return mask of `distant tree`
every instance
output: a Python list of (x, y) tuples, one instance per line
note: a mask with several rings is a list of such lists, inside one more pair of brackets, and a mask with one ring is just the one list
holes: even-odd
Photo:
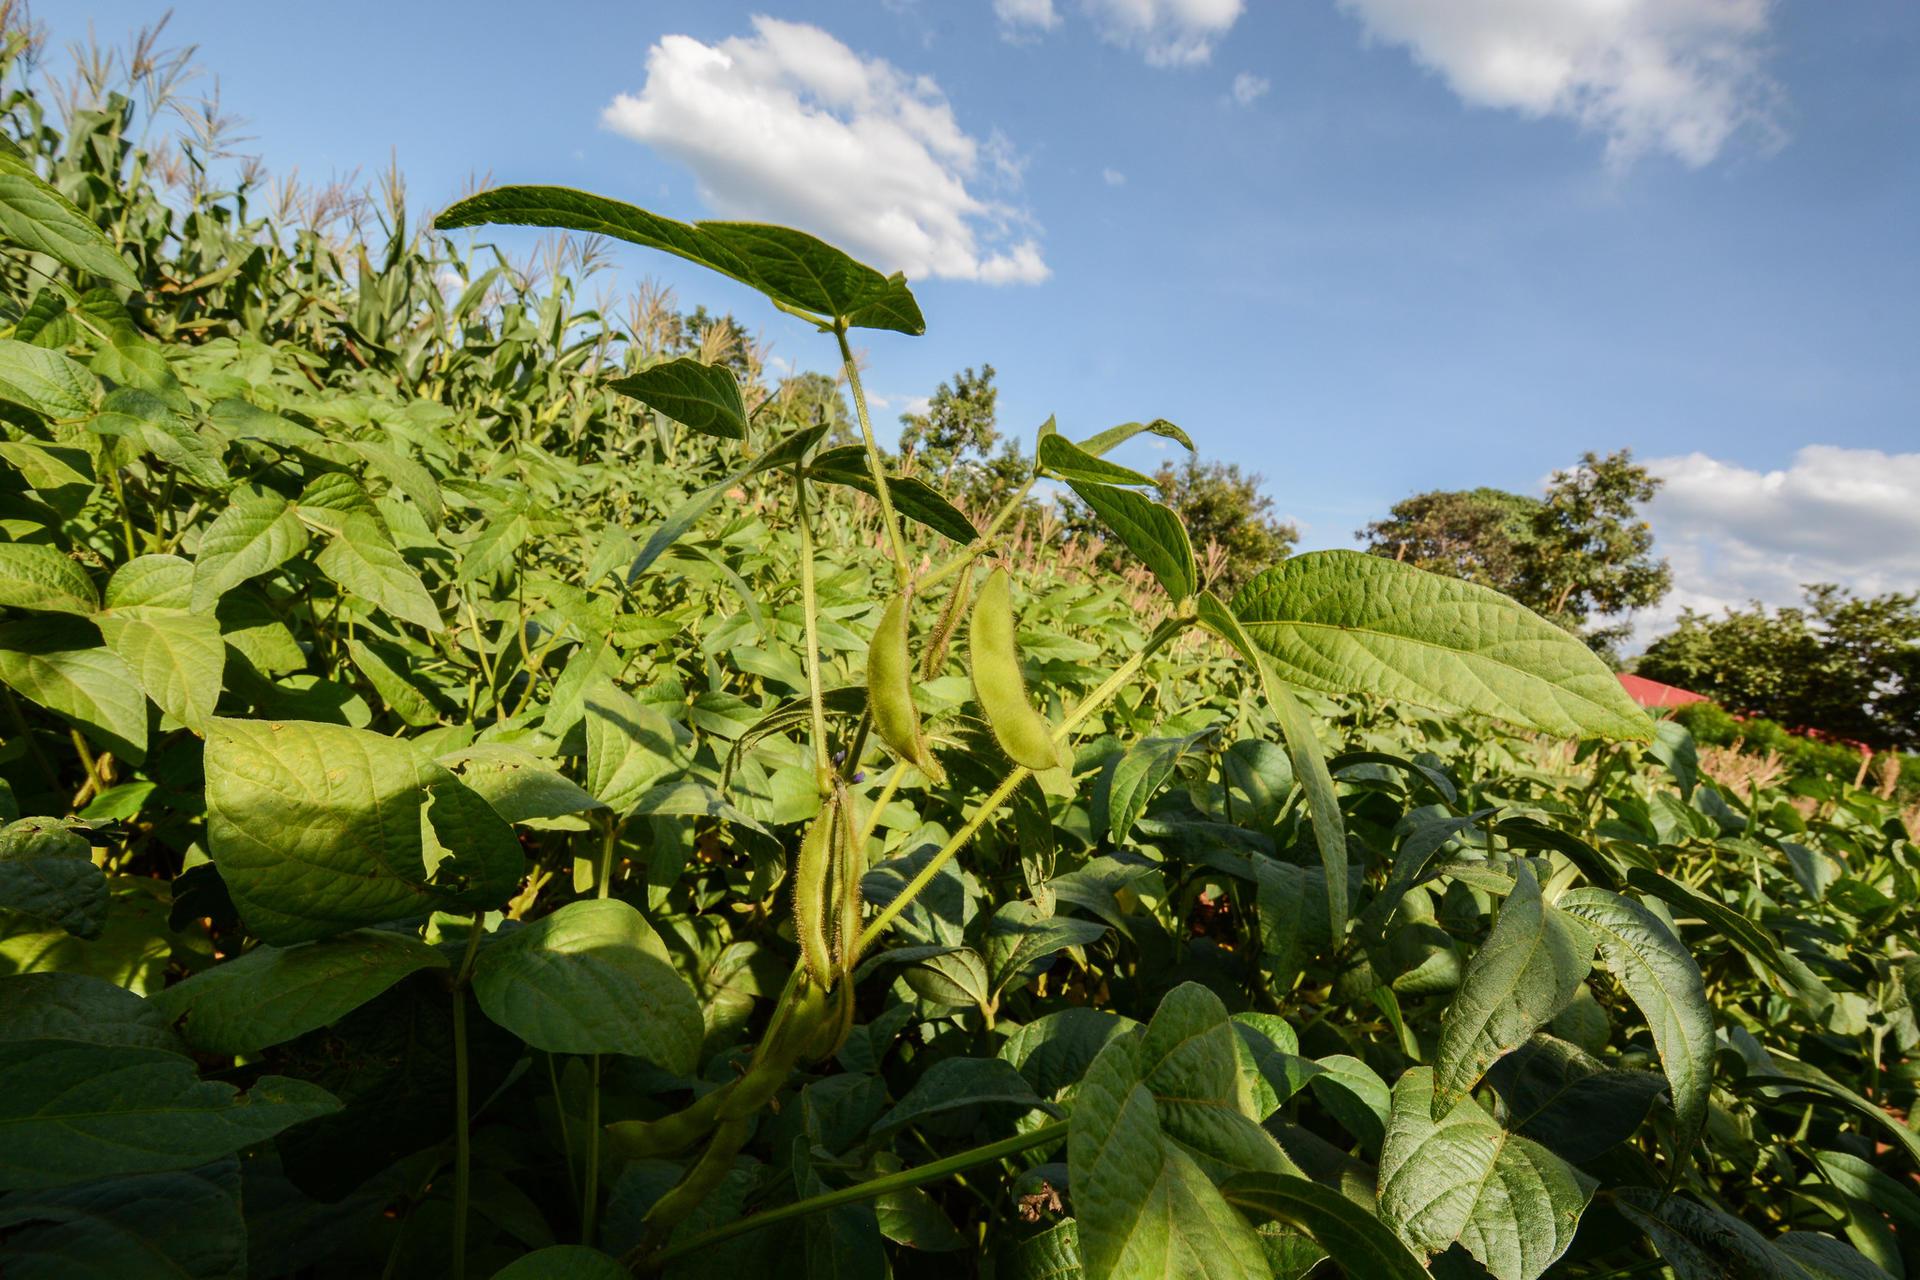
[(1709, 696), (1729, 709), (1880, 746), (1920, 746), (1920, 595), (1895, 593), (1860, 599), (1832, 583), (1806, 587), (1805, 605), (1771, 610), (1756, 602), (1745, 610), (1728, 610), (1719, 618), (1687, 609), (1675, 630), (1655, 640), (1635, 665), (1637, 673)]
[(1393, 506), (1388, 517), (1358, 532), (1372, 552), (1498, 589), (1581, 637), (1608, 659), (1629, 630), (1628, 624), (1592, 625), (1595, 616), (1618, 615), (1657, 604), (1671, 586), (1670, 566), (1652, 555), (1653, 533), (1638, 509), (1658, 491), (1661, 481), (1624, 450), (1602, 457), (1589, 451), (1575, 467), (1555, 473), (1542, 500), (1488, 488), (1420, 493)]
[(977, 371), (970, 367), (956, 373), (951, 382), (940, 383), (923, 412), (902, 414), (899, 444), (903, 466), (919, 472), (977, 517), (1025, 479), (1032, 467), (1015, 438), (1002, 439), (997, 423), (997, 391), (993, 366), (984, 364)]
[(1368, 540), (1367, 550), (1429, 570), (1510, 592), (1520, 580), (1525, 546), (1532, 538), (1532, 519), (1543, 504), (1537, 499), (1489, 487), (1463, 491), (1428, 491), (1395, 503), (1386, 519), (1374, 522), (1355, 535)]
[[(1211, 585), (1215, 591), (1230, 595), (1255, 574), (1287, 557), (1298, 538), (1298, 528), (1272, 514), (1273, 501), (1261, 491), (1262, 476), (1242, 472), (1239, 465), (1190, 457), (1183, 463), (1164, 462), (1153, 475), (1161, 499), (1181, 516), (1197, 553), (1204, 555), (1209, 542), (1219, 546), (1223, 562)], [(1060, 500), (1065, 533), (1108, 539), (1103, 557), (1117, 563), (1125, 555), (1090, 510), (1067, 494)]]
[(828, 428), (827, 443), (836, 445), (858, 440), (858, 429), (836, 378), (826, 374), (809, 371), (788, 376), (779, 383), (773, 397), (778, 413), (796, 428), (823, 426)]

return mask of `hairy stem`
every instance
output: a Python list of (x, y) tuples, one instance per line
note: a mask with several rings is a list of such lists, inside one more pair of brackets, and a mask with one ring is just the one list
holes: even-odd
[(847, 340), (845, 323), (836, 323), (835, 332), (864, 442), (886, 533), (894, 560), (899, 583), (904, 587), (911, 577), (911, 559), (891, 497), (889, 483), (871, 423), (866, 399), (852, 350)]
[(1067, 1138), (1068, 1122), (1063, 1119), (991, 1144), (973, 1148), (933, 1162), (810, 1197), (733, 1221), (680, 1242), (646, 1259), (648, 1269), (657, 1269), (672, 1261), (736, 1237), (784, 1221), (939, 1181), (968, 1169)]
[[(818, 779), (826, 779), (832, 770), (824, 710), (818, 634), (818, 609), (815, 570), (815, 551), (811, 517), (804, 478), (796, 466), (795, 473), (800, 535), (801, 580), (806, 651), (806, 666), (816, 772)], [(857, 767), (857, 761), (849, 761), (850, 767)]]

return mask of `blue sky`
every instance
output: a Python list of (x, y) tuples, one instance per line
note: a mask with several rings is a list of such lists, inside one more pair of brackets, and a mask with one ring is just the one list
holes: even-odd
[[(330, 4), (326, 18), (274, 18), (272, 5), (194, 0), (178, 5), (168, 35), (194, 45), (271, 168), (314, 177), (381, 170), (394, 150), (421, 208), (444, 205), (472, 175), (583, 186), (679, 217), (746, 216), (793, 222), (916, 278), (927, 337), (869, 336), (870, 384), (892, 416), (963, 364), (995, 365), (1004, 426), (1027, 433), (1051, 412), (1071, 435), (1150, 415), (1181, 422), (1203, 451), (1262, 473), (1278, 510), (1302, 523), (1305, 546), (1347, 545), (1357, 527), (1417, 489), (1491, 484), (1529, 492), (1583, 451), (1631, 447), (1670, 479), (1653, 515), (1680, 586), (1668, 608), (1791, 598), (1798, 582), (1835, 578), (1868, 590), (1920, 587), (1920, 15), (1910, 0), (1534, 0), (853, 0), (539, 5)], [(683, 303), (731, 309), (801, 367), (827, 365), (826, 343), (738, 288), (669, 259), (622, 247), (623, 271), (673, 284)], [(55, 38), (124, 36), (154, 11), (129, 0), (80, 0), (51, 15)]]

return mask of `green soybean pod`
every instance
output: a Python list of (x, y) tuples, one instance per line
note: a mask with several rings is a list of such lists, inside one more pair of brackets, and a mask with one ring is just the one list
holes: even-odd
[(824, 990), (831, 982), (831, 958), (826, 925), (828, 904), (827, 900), (833, 848), (836, 843), (838, 796), (829, 796), (803, 838), (792, 876), (792, 893), (796, 935), (799, 942), (804, 966), (815, 982)]
[(999, 744), (1011, 760), (1037, 772), (1057, 767), (1059, 756), (1048, 721), (1029, 702), (1019, 661), (1012, 608), (1010, 580), (1004, 569), (994, 569), (981, 588), (971, 616), (969, 628), (969, 654), (974, 693)]
[(709, 1092), (682, 1110), (651, 1121), (633, 1120), (616, 1122), (605, 1127), (614, 1150), (631, 1159), (670, 1156), (684, 1150), (713, 1131), (720, 1113), (736, 1083), (730, 1081)]
[(869, 646), (867, 662), (868, 705), (874, 729), (886, 745), (938, 784), (944, 777), (923, 736), (919, 714), (912, 698), (913, 665), (909, 652), (909, 619), (910, 591), (903, 591), (886, 606)]
[(971, 598), (972, 568), (971, 563), (956, 576), (922, 656), (921, 677), (923, 681), (931, 681), (940, 675), (944, 667), (949, 644)]
[[(850, 974), (860, 948), (862, 927), (860, 879), (865, 869), (865, 850), (859, 847), (858, 818), (855, 802), (845, 784), (839, 784), (838, 796), (840, 827), (837, 845), (837, 909), (835, 938), (842, 974)], [(846, 987), (849, 980), (844, 978), (839, 986)]]

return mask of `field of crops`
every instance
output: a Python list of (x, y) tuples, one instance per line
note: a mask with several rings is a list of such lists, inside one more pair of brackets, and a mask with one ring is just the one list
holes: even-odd
[[(1109, 453), (1142, 432), (1191, 447), (1174, 424), (1048, 423), (1028, 483), (998, 510), (962, 511), (930, 475), (892, 473), (859, 391), (858, 330), (922, 331), (912, 290), (795, 231), (670, 220), (573, 191), (505, 187), (456, 204), (426, 237), (393, 199), (368, 245), (207, 183), (190, 148), (166, 199), (130, 99), (54, 127), (40, 98), (10, 97), (0, 151), (0, 1248), (5, 1277), (249, 1277), (1189, 1277), (1903, 1277), (1920, 1264), (1920, 1136), (1907, 1120), (1920, 1077), (1920, 853), (1896, 804), (1840, 779), (1712, 776), (1683, 729), (1649, 720), (1581, 642), (1490, 591), (1358, 552), (1291, 556), (1226, 600), (1209, 592), (1179, 519)], [(861, 433), (841, 441), (796, 398), (765, 395), (736, 341), (589, 311), (560, 269), (536, 284), (463, 228), (506, 223), (585, 230), (705, 265), (813, 321), (844, 366)], [(1073, 490), (1137, 564), (1125, 578), (1033, 551), (1017, 517), (1039, 483)]]

